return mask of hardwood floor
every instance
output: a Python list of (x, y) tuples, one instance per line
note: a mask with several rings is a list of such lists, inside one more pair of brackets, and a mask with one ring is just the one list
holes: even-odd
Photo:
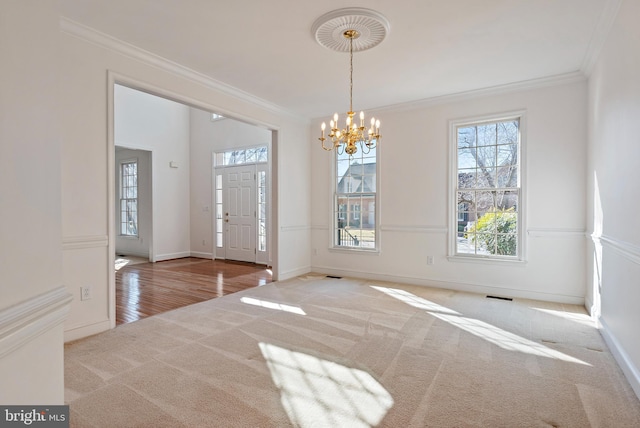
[(120, 325), (170, 310), (272, 282), (270, 271), (263, 266), (248, 263), (192, 258), (184, 258), (154, 263), (144, 263), (121, 267), (116, 273), (116, 324)]

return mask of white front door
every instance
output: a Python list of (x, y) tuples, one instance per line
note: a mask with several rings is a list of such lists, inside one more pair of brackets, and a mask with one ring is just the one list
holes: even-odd
[(255, 164), (223, 168), (223, 201), (225, 233), (225, 258), (229, 260), (256, 262), (256, 169)]

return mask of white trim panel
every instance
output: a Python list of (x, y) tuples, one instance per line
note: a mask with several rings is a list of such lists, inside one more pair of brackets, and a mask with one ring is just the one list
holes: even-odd
[(70, 310), (70, 305), (73, 299), (72, 295), (62, 286), (0, 311), (0, 359), (44, 333), (63, 323), (67, 317)]

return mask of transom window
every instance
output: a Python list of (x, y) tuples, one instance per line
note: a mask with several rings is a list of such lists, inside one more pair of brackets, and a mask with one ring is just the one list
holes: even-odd
[(137, 197), (138, 189), (138, 164), (136, 160), (123, 162), (120, 165), (120, 234), (124, 236), (138, 236), (138, 201)]
[(216, 153), (215, 160), (215, 166), (231, 166), (245, 164), (266, 163), (268, 160), (268, 150), (267, 146), (261, 146), (250, 148), (229, 150), (224, 152)]
[(520, 116), (507, 119), (475, 123), (465, 123), (454, 126), (455, 138), (455, 194), (454, 207), (455, 255), (476, 256), (495, 258), (521, 258), (521, 232), (522, 228), (520, 154), (521, 145)]
[(377, 248), (377, 235), (376, 211), (375, 209), (377, 197), (376, 187), (377, 173), (377, 152), (374, 148), (365, 153), (362, 149), (352, 156), (345, 153), (341, 154), (336, 152), (336, 182), (334, 208), (334, 247), (366, 249), (373, 250)]

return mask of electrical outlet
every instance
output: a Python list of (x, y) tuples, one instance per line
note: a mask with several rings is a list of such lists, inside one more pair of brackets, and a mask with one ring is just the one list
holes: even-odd
[(81, 300), (83, 301), (91, 299), (91, 287), (87, 286), (83, 287), (81, 287)]
[(202, 240), (202, 245), (205, 246), (206, 244), (206, 240)]
[(316, 256), (318, 255), (318, 250), (319, 249), (315, 248), (313, 250), (313, 255)]
[(427, 256), (427, 265), (433, 265), (434, 263), (434, 257), (432, 256)]

